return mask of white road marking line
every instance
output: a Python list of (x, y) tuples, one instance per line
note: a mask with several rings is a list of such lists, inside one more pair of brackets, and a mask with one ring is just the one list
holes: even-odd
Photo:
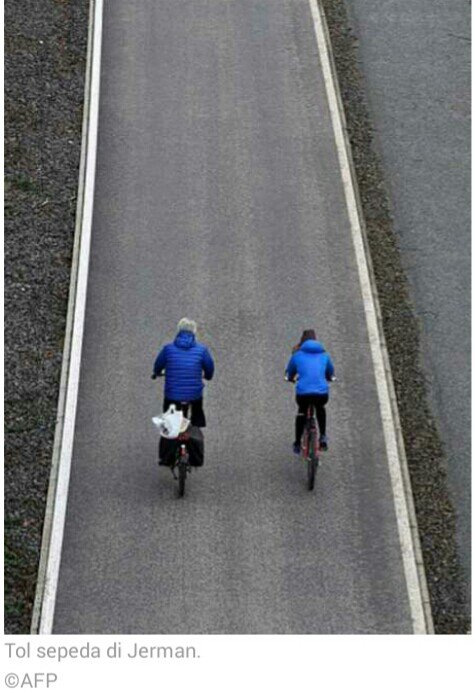
[(376, 381), (396, 513), (401, 550), (411, 612), (414, 634), (432, 633), (433, 628), (423, 566), (419, 544), (408, 471), (398, 420), (397, 408), (389, 366), (376, 306), (377, 294), (373, 287), (365, 245), (356, 189), (350, 162), (349, 147), (345, 135), (343, 108), (340, 100), (331, 58), (330, 42), (319, 0), (309, 0), (335, 137), (358, 269)]
[(93, 210), (97, 140), (102, 35), (103, 0), (91, 0), (88, 53), (86, 75), (81, 160), (76, 221), (75, 242), (67, 320), (65, 348), (63, 360), (52, 468), (42, 545), (42, 552), (32, 624), (32, 633), (52, 634), (66, 512), (76, 416), (86, 301)]

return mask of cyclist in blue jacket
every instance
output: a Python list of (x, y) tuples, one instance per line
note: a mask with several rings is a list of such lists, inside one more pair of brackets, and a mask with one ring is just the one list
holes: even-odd
[(325, 451), (328, 447), (328, 440), (326, 434), (326, 415), (325, 406), (328, 401), (329, 393), (329, 381), (334, 377), (334, 367), (330, 357), (321, 344), (317, 341), (314, 330), (304, 330), (300, 341), (294, 348), (286, 370), (287, 380), (294, 381), (298, 377), (296, 388), (296, 399), (298, 407), (298, 413), (295, 424), (295, 440), (293, 446), (294, 453), (300, 454), (300, 443), (304, 428), (306, 415), (309, 405), (315, 405), (317, 419), (320, 435), (320, 447)]
[(203, 375), (206, 380), (211, 380), (214, 373), (214, 363), (208, 348), (196, 341), (197, 323), (187, 318), (182, 318), (178, 324), (178, 332), (173, 342), (165, 345), (155, 359), (152, 378), (156, 378), (165, 369), (165, 387), (163, 411), (167, 411), (171, 404), (175, 404), (178, 409), (182, 409), (182, 402), (191, 402), (191, 424), (200, 427), (206, 427), (206, 421), (203, 406)]

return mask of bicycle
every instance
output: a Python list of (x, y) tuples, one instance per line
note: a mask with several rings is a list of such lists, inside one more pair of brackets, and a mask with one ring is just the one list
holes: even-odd
[[(300, 443), (300, 455), (307, 465), (307, 485), (309, 492), (314, 489), (316, 475), (320, 460), (320, 454), (321, 448), (319, 442), (315, 405), (309, 405), (307, 410), (303, 433)], [(289, 379), (286, 375), (285, 380), (291, 383), (295, 383), (297, 379)], [(333, 383), (337, 379), (333, 376), (329, 381)]]
[[(190, 454), (187, 442), (192, 438), (188, 429), (178, 435), (177, 440), (178, 444), (174, 453), (174, 457), (173, 461), (169, 466), (174, 478), (178, 483), (178, 497), (184, 497), (187, 474), (191, 473), (192, 466), (190, 462)], [(187, 418), (189, 408), (193, 408), (191, 402), (181, 401), (179, 409), (183, 412), (183, 418)], [(164, 376), (164, 372), (152, 375), (152, 379), (160, 378)], [(190, 411), (190, 422), (192, 413)]]

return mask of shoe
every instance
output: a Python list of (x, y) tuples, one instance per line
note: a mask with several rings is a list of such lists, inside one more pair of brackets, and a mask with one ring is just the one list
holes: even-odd
[(320, 439), (319, 443), (320, 449), (324, 451), (328, 450), (328, 441), (326, 436), (321, 436)]
[(300, 455), (301, 450), (299, 445), (296, 443), (295, 442), (292, 446), (292, 450), (295, 455)]

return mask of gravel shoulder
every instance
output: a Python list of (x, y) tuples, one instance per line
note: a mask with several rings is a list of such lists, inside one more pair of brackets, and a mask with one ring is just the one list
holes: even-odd
[[(29, 633), (53, 440), (69, 284), (80, 151), (88, 12), (88, 4), (54, 0), (16, 2), (8, 0), (5, 5), (5, 151), (6, 173), (5, 210), (5, 406), (5, 633)], [(427, 403), (426, 385), (419, 359), (419, 333), (395, 241), (382, 172), (372, 145), (372, 134), (359, 75), (357, 45), (349, 30), (343, 0), (323, 0), (332, 40), (370, 244), (408, 458), (436, 631), (440, 633), (465, 633), (469, 627), (455, 539), (454, 511), (448, 495), (441, 443)]]
[(20, 3), (9, 0), (5, 5), (5, 264), (5, 500), (5, 629), (7, 633), (25, 633), (29, 631), (53, 441), (69, 285), (79, 167), (88, 16), (88, 3), (51, 0), (26, 0)]

